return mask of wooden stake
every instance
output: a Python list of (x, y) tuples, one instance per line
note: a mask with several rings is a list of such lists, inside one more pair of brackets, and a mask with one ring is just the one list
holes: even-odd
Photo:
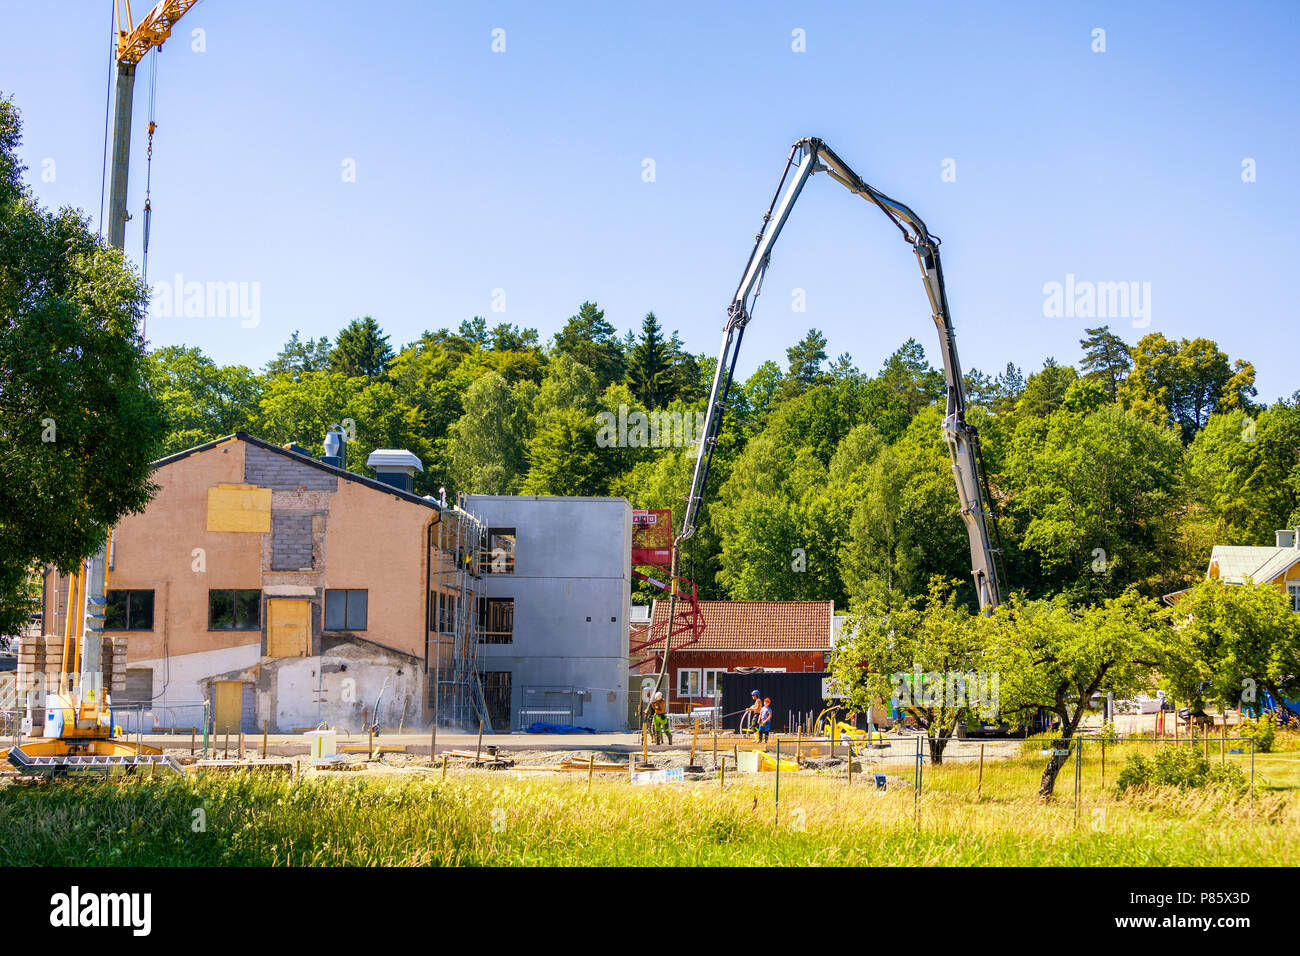
[(373, 759), (373, 731), (368, 731), (368, 761)]
[(725, 788), (725, 756), (721, 765), (720, 788), (721, 793)]
[(594, 771), (594, 753), (589, 756), (588, 794), (590, 793)]
[(245, 749), (245, 744), (244, 733), (241, 728), (238, 739), (238, 759), (244, 759)]
[(196, 734), (196, 728), (192, 727), (191, 734), (191, 738), (190, 755), (193, 756), (195, 752)]
[(482, 742), (483, 730), (484, 725), (482, 719), (480, 719), (479, 724), (478, 743), (476, 751), (476, 757), (475, 761), (476, 765), (480, 763)]
[(982, 778), (984, 762), (984, 756), (985, 746), (982, 742), (980, 746), (979, 769), (977, 783), (977, 802), (981, 799), (982, 791)]
[(269, 721), (264, 721), (262, 748), (262, 758), (264, 761), (267, 757), (267, 738), (269, 725)]
[(693, 730), (690, 763), (693, 767), (695, 764), (695, 758), (698, 733), (698, 720), (695, 720), (693, 724)]
[(229, 754), (229, 729), (228, 725), (225, 729), (223, 758), (228, 760)]
[(1104, 737), (1101, 742), (1101, 786), (1104, 792), (1105, 786), (1105, 763), (1106, 741)]
[(430, 763), (430, 767), (435, 766), (436, 756), (436, 718), (431, 725), (431, 740)]
[(444, 758), (442, 764), (442, 770), (441, 779), (445, 781), (447, 769), (448, 760), (448, 756), (444, 753)]
[(643, 721), (642, 729), (643, 763), (648, 763), (648, 726)]

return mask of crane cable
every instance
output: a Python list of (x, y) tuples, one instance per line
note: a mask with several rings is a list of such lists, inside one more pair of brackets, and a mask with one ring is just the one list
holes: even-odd
[[(148, 267), (148, 258), (151, 218), (151, 177), (154, 133), (156, 129), (155, 117), (158, 58), (158, 48), (154, 47), (150, 61), (149, 117), (147, 128), (146, 189), (144, 205), (142, 277), (147, 287)], [(141, 344), (146, 340), (147, 310), (142, 318), (141, 331)]]
[(115, 31), (115, 16), (111, 11), (110, 16), (110, 41), (106, 85), (103, 148), (101, 160), (101, 200), (99, 212), (99, 224), (98, 237), (102, 240), (104, 233), (103, 226), (107, 176), (107, 163), (111, 109), (111, 97), (116, 58), (115, 53), (116, 40)]

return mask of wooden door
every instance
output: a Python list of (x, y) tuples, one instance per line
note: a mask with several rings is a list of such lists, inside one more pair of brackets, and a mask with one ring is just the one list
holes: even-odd
[(311, 618), (311, 602), (304, 600), (278, 599), (268, 599), (267, 657), (304, 657), (310, 654)]
[(215, 685), (215, 712), (214, 731), (219, 734), (225, 732), (238, 733), (241, 727), (242, 681), (218, 681)]

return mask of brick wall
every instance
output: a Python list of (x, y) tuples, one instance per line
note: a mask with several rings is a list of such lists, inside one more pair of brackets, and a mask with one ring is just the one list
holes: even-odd
[(313, 568), (313, 520), (311, 515), (302, 515), (272, 514), (272, 556), (271, 571), (294, 571)]
[(297, 488), (320, 491), (337, 491), (337, 477), (312, 466), (249, 443), (245, 450), (245, 482), (264, 488), (268, 487), (274, 490), (293, 490)]

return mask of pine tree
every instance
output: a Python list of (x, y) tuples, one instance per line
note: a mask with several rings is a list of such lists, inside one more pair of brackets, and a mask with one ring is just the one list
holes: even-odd
[(649, 312), (643, 321), (641, 337), (627, 360), (626, 383), (637, 398), (648, 409), (658, 409), (666, 406), (672, 396), (674, 388), (674, 371), (669, 345), (663, 338), (661, 328), (654, 312)]
[(604, 312), (594, 302), (584, 302), (576, 315), (570, 317), (561, 331), (555, 335), (553, 345), (554, 351), (567, 354), (594, 373), (602, 390), (613, 382), (622, 380), (624, 376), (624, 350), (616, 336), (614, 327), (606, 320)]
[(340, 332), (334, 349), (330, 354), (330, 368), (351, 377), (362, 376), (375, 379), (383, 374), (394, 356), (387, 337), (372, 317), (366, 316), (353, 321)]
[(1081, 365), (1086, 378), (1101, 382), (1107, 388), (1112, 401), (1116, 400), (1119, 387), (1132, 366), (1130, 348), (1106, 326), (1085, 329), (1086, 337), (1080, 340), (1084, 355)]

